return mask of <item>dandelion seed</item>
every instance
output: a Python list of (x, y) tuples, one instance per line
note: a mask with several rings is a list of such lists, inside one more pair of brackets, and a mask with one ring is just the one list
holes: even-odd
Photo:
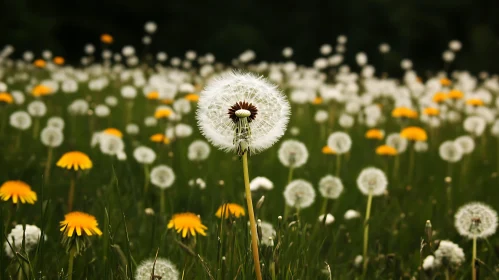
[(255, 177), (250, 183), (250, 187), (251, 191), (256, 191), (260, 189), (266, 190), (270, 190), (274, 188), (274, 184), (268, 178), (264, 177)]

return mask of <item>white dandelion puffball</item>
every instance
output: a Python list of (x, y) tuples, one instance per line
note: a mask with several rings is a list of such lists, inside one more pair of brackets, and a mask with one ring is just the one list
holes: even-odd
[(138, 125), (133, 123), (130, 123), (129, 125), (128, 123), (125, 129), (126, 133), (130, 135), (136, 135), (138, 134), (140, 130)]
[(462, 43), (458, 40), (451, 40), (449, 43), (449, 49), (455, 52), (456, 52), (460, 51), (462, 47)]
[(342, 154), (346, 153), (350, 151), (352, 145), (352, 141), (350, 137), (347, 133), (343, 132), (334, 132), (328, 137), (327, 142), (327, 146), (328, 146), (332, 149), (338, 154)]
[[(327, 225), (332, 224), (335, 220), (335, 219), (333, 215), (328, 213), (326, 216), (325, 223)], [(318, 220), (321, 224), (324, 220), (324, 214), (323, 214), (318, 217)]]
[(350, 209), (345, 212), (344, 217), (345, 220), (349, 220), (353, 219), (360, 218), (360, 214), (359, 212), (355, 210)]
[(474, 116), (470, 116), (465, 119), (463, 123), (464, 130), (469, 133), (475, 136), (480, 136), (482, 135), (484, 131), (486, 126), (486, 122), (482, 117)]
[(135, 87), (128, 85), (121, 87), (121, 96), (126, 99), (134, 99), (137, 95), (137, 91)]
[(477, 202), (473, 202), (465, 205), (458, 209), (455, 215), (455, 226), (459, 234), (468, 238), (485, 238), (493, 235), (496, 231), (498, 224), (498, 219), (496, 211), (489, 206), (485, 204)]
[(296, 140), (285, 140), (281, 145), (278, 151), (278, 157), (280, 161), (284, 166), (292, 168), (296, 168), (302, 166), (307, 162), (309, 155), (308, 151), (304, 143)]
[(115, 107), (118, 103), (118, 99), (114, 96), (108, 96), (105, 98), (105, 102), (108, 106), (112, 107)]
[(54, 116), (55, 117), (50, 117), (47, 121), (47, 127), (52, 127), (57, 128), (61, 130), (64, 129), (65, 125), (65, 123), (64, 119), (60, 117)]
[(67, 80), (62, 81), (61, 88), (64, 93), (74, 93), (78, 91), (78, 82), (74, 80), (69, 79)]
[(156, 279), (169, 280), (176, 280), (180, 279), (180, 275), (174, 264), (170, 261), (164, 258), (159, 258), (155, 259), (149, 259), (141, 262), (138, 266), (135, 272), (135, 279), (140, 280), (150, 280), (152, 271), (154, 265), (154, 276), (160, 276)]
[(434, 268), (435, 264), (435, 257), (432, 255), (428, 255), (424, 260), (422, 266), (422, 267), (426, 272), (426, 270), (430, 270)]
[(177, 124), (175, 127), (175, 133), (176, 137), (181, 138), (185, 138), (190, 136), (193, 132), (193, 130), (191, 126), (187, 124)]
[(144, 146), (140, 146), (136, 148), (135, 149), (133, 153), (134, 157), (137, 161), (138, 162), (142, 164), (151, 164), (156, 158), (156, 153), (151, 148)]
[(337, 177), (335, 177), (331, 175), (326, 175), (326, 176), (322, 178), (319, 182), (319, 190), (321, 194), (324, 198), (331, 199), (337, 199), (343, 191), (344, 188), (341, 179)]
[(17, 111), (13, 113), (12, 113), (9, 118), (9, 123), (11, 126), (20, 130), (26, 130), (30, 127), (31, 127), (32, 122), (32, 118), (31, 117), (27, 112), (23, 111)]
[(472, 153), (475, 148), (475, 143), (473, 138), (467, 135), (466, 135), (456, 138), (454, 141), (460, 146), (463, 153), (464, 154), (468, 154)]
[(144, 30), (148, 33), (151, 34), (155, 33), (157, 29), (157, 25), (156, 23), (152, 21), (147, 21), (149, 22), (146, 22), (144, 26)]
[(363, 256), (361, 255), (357, 255), (354, 260), (354, 266), (356, 267), (360, 267), (363, 261)]
[(190, 113), (191, 109), (191, 105), (189, 100), (185, 99), (179, 99), (174, 102), (173, 107), (175, 111), (176, 112), (180, 114), (185, 114), (183, 115)]
[(354, 121), (355, 121), (353, 117), (348, 114), (341, 114), (341, 115), (338, 121), (340, 126), (343, 128), (350, 128), (354, 125)]
[(123, 150), (119, 151), (116, 155), (116, 156), (119, 161), (126, 161), (127, 159), (127, 155), (125, 151)]
[(151, 183), (161, 189), (165, 189), (171, 187), (175, 180), (175, 174), (174, 172), (169, 166), (165, 165), (158, 165), (151, 170), (150, 177)]
[(275, 86), (264, 79), (248, 73), (227, 73), (210, 81), (200, 95), (196, 117), (201, 132), (215, 147), (228, 152), (235, 152), (239, 150), (248, 150), (255, 153), (260, 152), (270, 147), (284, 135), (290, 114), (290, 105), (282, 93)]
[(428, 149), (428, 143), (424, 141), (416, 141), (414, 144), (414, 150), (419, 153), (426, 152)]
[(315, 122), (319, 123), (323, 123), (327, 120), (329, 115), (327, 111), (323, 110), (319, 110), (315, 113), (314, 118)]
[(359, 189), (363, 194), (368, 195), (370, 194), (374, 196), (378, 196), (383, 194), (387, 187), (388, 183), (387, 178), (384, 172), (377, 168), (371, 167), (363, 169), (357, 178), (357, 185)]
[(262, 237), (260, 241), (263, 245), (268, 246), (272, 246), (273, 244), (273, 238), (274, 240), (276, 236), (276, 232), (272, 224), (264, 221), (262, 221), (258, 223), (258, 227), (260, 227), (262, 235)]
[(24, 94), (22, 92), (18, 91), (12, 91), (12, 93), (11, 94), (14, 100), (15, 104), (20, 105), (24, 104), (26, 98)]
[(256, 191), (261, 189), (266, 190), (270, 190), (274, 188), (274, 185), (272, 181), (265, 177), (255, 177), (250, 183), (250, 190), (252, 191)]
[(454, 163), (460, 161), (463, 155), (463, 153), (462, 149), (460, 145), (453, 141), (444, 141), (439, 147), (439, 154), (442, 159), (448, 162)]
[(202, 140), (195, 140), (189, 145), (188, 150), (188, 159), (192, 161), (202, 161), (207, 159), (210, 153), (211, 148), (210, 147), (208, 143)]
[(392, 133), (388, 135), (386, 139), (386, 145), (393, 147), (396, 149), (398, 154), (400, 154), (406, 151), (408, 144), (408, 140), (405, 138), (401, 137), (399, 133)]
[(496, 137), (499, 137), (499, 120), (496, 120), (493, 124), (490, 129), (491, 134)]
[(28, 105), (27, 109), (29, 114), (34, 117), (42, 117), (46, 114), (47, 110), (46, 104), (41, 101), (37, 100), (35, 100), (28, 104)]
[(144, 122), (145, 126), (149, 127), (153, 127), (157, 125), (157, 119), (155, 117), (151, 116), (150, 117), (146, 117), (144, 120)]
[(315, 199), (316, 194), (312, 184), (304, 180), (298, 179), (290, 182), (286, 187), (284, 191), (284, 197), (287, 205), (291, 207), (298, 208), (302, 209), (311, 206)]
[(123, 140), (119, 137), (105, 133), (100, 133), (99, 138), (98, 136), (99, 147), (102, 153), (108, 155), (116, 155), (124, 150), (125, 145), (124, 144)]
[(293, 136), (298, 136), (300, 133), (300, 129), (297, 127), (291, 127), (290, 130), (290, 134)]
[(95, 107), (95, 112), (96, 116), (102, 118), (106, 117), (110, 115), (110, 108), (108, 106), (101, 104), (100, 104)]
[(293, 49), (291, 47), (287, 47), (283, 49), (282, 52), (283, 57), (288, 58), (290, 58), (293, 54)]
[(83, 115), (87, 114), (89, 107), (89, 105), (87, 101), (83, 99), (75, 99), (68, 107), (68, 112), (73, 115)]
[(461, 266), (465, 259), (465, 255), (462, 248), (461, 248), (456, 244), (450, 241), (446, 240), (442, 240), (439, 244), (438, 248), (435, 252), (435, 266), (439, 267), (442, 266), (447, 266), (454, 270)]
[[(16, 252), (22, 251), (21, 250), (23, 242), (23, 238), (24, 236), (24, 241), (26, 252), (29, 252), (35, 248), (36, 248), (41, 236), (41, 229), (34, 225), (26, 225), (26, 229), (23, 229), (23, 225), (17, 224), (11, 231), (8, 235), (6, 239), (10, 242), (5, 241), (4, 246), (6, 254), (11, 258), (14, 258)], [(14, 249), (14, 252), (11, 250)]]
[(64, 139), (64, 136), (62, 132), (59, 128), (48, 126), (41, 131), (41, 141), (45, 146), (53, 148), (57, 147), (61, 145)]

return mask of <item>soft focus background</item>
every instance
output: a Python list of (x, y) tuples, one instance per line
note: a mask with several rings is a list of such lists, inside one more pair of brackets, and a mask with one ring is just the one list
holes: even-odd
[(325, 43), (335, 44), (336, 36), (346, 34), (349, 40), (346, 61), (353, 61), (355, 54), (360, 51), (366, 52), (372, 64), (379, 65), (381, 57), (376, 55), (379, 43), (386, 42), (393, 48), (386, 60), (384, 69), (393, 74), (400, 69), (399, 63), (402, 58), (411, 58), (415, 63), (415, 70), (436, 70), (442, 67), (441, 55), (450, 40), (457, 39), (463, 43), (463, 49), (453, 67), (475, 71), (499, 72), (499, 46), (499, 1), (485, 0), (403, 0), (369, 0), (333, 1), (314, 0), (302, 1), (247, 1), (220, 0), (216, 1), (149, 1), (123, 0), (119, 1), (101, 0), (75, 1), (53, 0), (8, 0), (0, 2), (0, 10), (5, 11), (0, 18), (0, 45), (12, 44), (19, 50), (32, 50), (38, 53), (46, 48), (73, 61), (77, 61), (85, 43), (99, 44), (99, 36), (103, 33), (112, 34), (115, 40), (114, 46), (132, 45), (140, 47), (144, 23), (150, 19), (158, 24), (158, 30), (153, 39), (152, 49), (165, 51), (170, 55), (183, 55), (188, 48), (200, 53), (213, 52), (219, 61), (229, 61), (248, 48), (257, 52), (257, 60), (276, 61), (283, 47), (292, 46), (295, 52), (294, 59), (299, 63), (310, 64), (317, 55), (319, 46)]

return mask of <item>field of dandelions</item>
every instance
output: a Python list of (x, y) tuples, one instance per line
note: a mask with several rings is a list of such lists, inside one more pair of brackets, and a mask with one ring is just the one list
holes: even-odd
[[(499, 239), (496, 233), (499, 190), (499, 76), (452, 69), (453, 59), (459, 59), (460, 41), (451, 41), (442, 56), (442, 70), (427, 75), (413, 70), (410, 59), (401, 60), (402, 76), (379, 73), (363, 51), (356, 54), (356, 63), (349, 66), (342, 61), (348, 44), (346, 36), (339, 36), (333, 45), (322, 45), (311, 67), (293, 63), (293, 48), (285, 48), (276, 62), (257, 62), (254, 51), (245, 51), (230, 64), (218, 63), (213, 55), (187, 51), (184, 57), (170, 57), (164, 52), (153, 54), (147, 51), (157, 26), (149, 21), (141, 47), (115, 46), (111, 34), (102, 34), (99, 44), (85, 46), (80, 65), (65, 64), (64, 58), (48, 50), (38, 54), (5, 46), (0, 55), (0, 214), (3, 249), (0, 258), (0, 279), (427, 279), (499, 279)], [(390, 51), (390, 45), (383, 44), (370, 55), (383, 56)]]

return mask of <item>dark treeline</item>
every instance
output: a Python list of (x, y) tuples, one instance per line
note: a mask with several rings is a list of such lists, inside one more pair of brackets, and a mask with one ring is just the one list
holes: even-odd
[(499, 0), (361, 0), (339, 1), (313, 0), (302, 1), (226, 0), (209, 1), (203, 0), (180, 1), (156, 0), (94, 0), (78, 1), (56, 0), (3, 0), (0, 4), (0, 45), (13, 44), (19, 52), (28, 49), (37, 52), (47, 48), (71, 61), (77, 61), (83, 52), (83, 45), (90, 42), (98, 45), (100, 33), (108, 33), (114, 36), (113, 50), (118, 51), (126, 43), (140, 48), (144, 22), (154, 20), (158, 25), (158, 30), (153, 39), (152, 51), (163, 50), (170, 55), (182, 55), (188, 48), (200, 53), (213, 52), (219, 60), (228, 61), (246, 49), (253, 49), (257, 54), (257, 60), (279, 60), (283, 46), (292, 46), (295, 52), (294, 58), (298, 63), (310, 64), (319, 55), (318, 47), (326, 42), (335, 45), (336, 38), (340, 33), (348, 36), (347, 62), (353, 63), (355, 52), (364, 51), (369, 55), (370, 63), (381, 67), (382, 60), (378, 52), (378, 44), (385, 41), (393, 47), (391, 53), (385, 58), (383, 68), (389, 71), (397, 71), (400, 59), (407, 57), (413, 59), (416, 69), (442, 69), (441, 55), (450, 40), (457, 39), (463, 42), (463, 48), (457, 57), (454, 68), (482, 71), (499, 72)]

